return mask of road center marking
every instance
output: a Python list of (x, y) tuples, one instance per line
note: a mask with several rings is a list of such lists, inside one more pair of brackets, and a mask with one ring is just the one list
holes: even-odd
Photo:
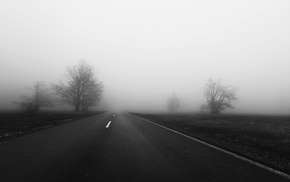
[(111, 122), (110, 120), (106, 126), (106, 128), (110, 128), (109, 127), (111, 123)]

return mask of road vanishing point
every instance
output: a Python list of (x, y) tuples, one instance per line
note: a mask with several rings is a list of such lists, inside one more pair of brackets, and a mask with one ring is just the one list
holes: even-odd
[(7, 182), (74, 182), (99, 181), (128, 182), (132, 181), (137, 182), (142, 181), (146, 182), (157, 181), (199, 182), (208, 181), (213, 182), (217, 181), (226, 182), (232, 182), (239, 181), (248, 182), (252, 181), (271, 182), (290, 181), (287, 178), (244, 161), (223, 152), (179, 134), (148, 122), (128, 113), (119, 113), (115, 114), (107, 112), (78, 120), (52, 128), (0, 143), (0, 182)]

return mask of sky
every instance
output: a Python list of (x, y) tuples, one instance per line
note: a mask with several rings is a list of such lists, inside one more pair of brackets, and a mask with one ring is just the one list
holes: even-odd
[(100, 108), (129, 110), (138, 109), (148, 112), (153, 111), (166, 111), (166, 100), (174, 92), (180, 100), (180, 111), (198, 111), (201, 104), (205, 102), (203, 91), (204, 86), (209, 78), (221, 79), (223, 84), (237, 86), (238, 90), (237, 94), (239, 99), (235, 104), (234, 112), (290, 114), (290, 20), (290, 0), (252, 0), (234, 1), (160, 0), (133, 1), (103, 0), (95, 1), (91, 0), (52, 0), (48, 1), (28, 0), (1, 0), (0, 5), (0, 108), (11, 108), (16, 106), (11, 103), (28, 90), (24, 87), (31, 86), (38, 81), (44, 81), (48, 83), (56, 83), (60, 80), (65, 80), (66, 66), (76, 65), (80, 59), (84, 59), (95, 67), (98, 79), (103, 82), (105, 89), (101, 103)]

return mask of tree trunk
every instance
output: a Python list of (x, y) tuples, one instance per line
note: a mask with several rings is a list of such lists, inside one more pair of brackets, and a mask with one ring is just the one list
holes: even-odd
[(210, 114), (220, 114), (220, 111), (218, 110), (212, 110), (211, 109)]
[(75, 112), (79, 112), (80, 111), (80, 107), (79, 104), (76, 104), (75, 107)]

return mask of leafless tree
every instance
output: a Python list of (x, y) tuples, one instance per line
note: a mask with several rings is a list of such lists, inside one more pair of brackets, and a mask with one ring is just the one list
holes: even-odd
[(90, 107), (95, 105), (98, 104), (101, 99), (101, 95), (103, 90), (103, 86), (102, 83), (97, 82), (94, 80), (93, 79), (85, 92), (84, 91), (81, 97), (81, 107), (82, 111), (86, 112), (89, 111)]
[(209, 80), (204, 89), (204, 96), (206, 97), (208, 106), (211, 114), (218, 114), (223, 110), (227, 108), (233, 108), (232, 102), (236, 100), (237, 100), (237, 93), (236, 95), (237, 89), (238, 88), (231, 86), (222, 85), (220, 80), (218, 80), (214, 81), (213, 79), (209, 79)]
[(32, 90), (33, 93), (32, 96), (30, 96), (24, 95), (19, 98), (20, 101), (15, 101), (14, 103), (18, 105), (22, 108), (23, 111), (34, 112), (35, 112), (39, 111), (41, 107), (49, 107), (53, 105), (53, 100), (49, 89), (44, 82), (38, 82), (31, 88), (27, 88), (31, 90)]
[(103, 90), (103, 86), (101, 82), (98, 82), (95, 76), (93, 67), (85, 61), (81, 60), (78, 65), (71, 66), (67, 67), (67, 72), (68, 72), (67, 76), (68, 80), (66, 85), (62, 81), (58, 84), (52, 84), (53, 88), (58, 96), (60, 96), (61, 102), (67, 104), (74, 106), (75, 111), (88, 111), (90, 107), (97, 104), (100, 99)]
[(172, 95), (172, 96), (169, 97), (167, 101), (167, 107), (169, 111), (170, 112), (172, 113), (177, 112), (178, 109), (180, 105), (180, 102), (178, 98), (174, 92)]

